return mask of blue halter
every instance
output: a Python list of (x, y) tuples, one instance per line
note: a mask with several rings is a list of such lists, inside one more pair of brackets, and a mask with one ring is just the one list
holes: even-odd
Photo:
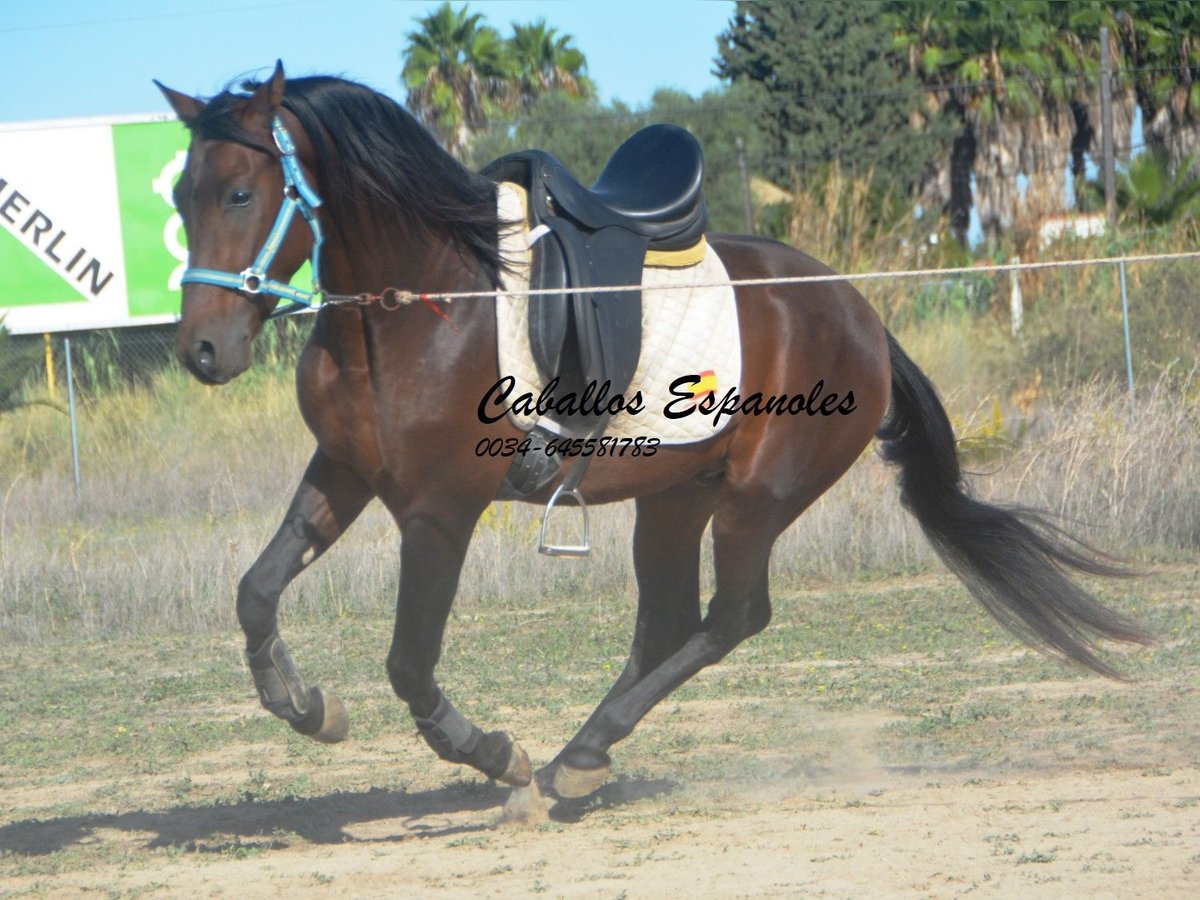
[[(295, 144), (277, 115), (272, 122), (272, 135), (281, 155), (284, 180), (283, 202), (264, 244), (251, 266), (238, 274), (204, 268), (188, 267), (182, 275), (181, 283), (208, 284), (256, 295), (261, 293), (292, 301), (287, 308), (273, 312), (272, 317), (311, 307), (323, 293), (320, 284), (320, 252), (324, 235), (315, 209), (323, 202), (305, 176), (296, 156)], [(274, 260), (298, 209), (312, 231), (314, 242), (311, 258), (313, 289), (307, 291), (267, 277), (267, 271)]]

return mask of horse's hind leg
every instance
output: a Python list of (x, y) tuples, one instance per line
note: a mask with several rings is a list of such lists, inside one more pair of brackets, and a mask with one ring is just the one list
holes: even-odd
[(700, 594), (700, 571), (701, 538), (715, 506), (720, 484), (704, 486), (688, 482), (661, 493), (638, 498), (633, 545), (633, 558), (639, 594), (637, 620), (630, 655), (625, 668), (610, 692), (610, 698), (622, 694), (679, 649), (701, 625)]
[[(634, 637), (625, 667), (592, 718), (607, 704), (623, 694), (682, 647), (701, 626), (699, 571), (701, 538), (712, 511), (720, 485), (703, 486), (691, 481), (659, 493), (638, 498), (633, 544), (633, 558), (638, 587), (638, 606)], [(539, 772), (539, 780), (545, 787), (550, 779), (557, 779), (559, 793), (564, 796), (589, 793), (606, 778), (609, 762), (606, 754), (587, 760), (586, 775), (581, 770), (583, 753), (577, 753), (574, 766), (561, 767), (558, 759)]]
[(354, 473), (318, 452), (312, 458), (278, 531), (238, 585), (237, 615), (247, 640), (247, 658), (262, 704), (301, 733), (329, 743), (343, 739), (347, 729), (346, 714), (338, 698), (315, 687), (307, 688), (277, 630), (277, 610), (281, 593), (297, 575), (328, 548), (357, 517), (373, 494)]
[(583, 796), (599, 787), (607, 775), (609, 765), (608, 748), (628, 735), (654, 705), (706, 666), (717, 663), (739, 643), (767, 626), (771, 612), (768, 591), (768, 564), (771, 546), (788, 521), (777, 509), (764, 509), (762, 504), (722, 504), (713, 520), (714, 561), (717, 587), (703, 619), (677, 648), (620, 694), (610, 693), (563, 751), (554, 774), (554, 789), (563, 797)]

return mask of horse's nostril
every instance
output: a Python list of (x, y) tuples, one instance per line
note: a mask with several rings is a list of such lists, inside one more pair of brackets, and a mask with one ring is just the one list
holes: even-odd
[(206, 375), (212, 375), (216, 367), (215, 350), (212, 344), (207, 341), (199, 341), (196, 347), (195, 354), (195, 360), (197, 368)]

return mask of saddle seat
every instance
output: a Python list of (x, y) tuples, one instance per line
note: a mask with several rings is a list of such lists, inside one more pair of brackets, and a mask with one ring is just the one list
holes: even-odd
[(704, 173), (703, 155), (697, 140), (685, 129), (664, 125), (644, 128), (618, 148), (591, 189), (590, 194), (614, 212), (634, 221), (647, 230), (652, 238), (675, 236), (681, 222), (691, 227), (700, 216)]
[(591, 188), (585, 187), (556, 157), (544, 150), (533, 149), (506, 155), (488, 165), (482, 173), (495, 181), (511, 181), (529, 190), (535, 219), (541, 196), (549, 196), (546, 212), (562, 214), (587, 230), (616, 227), (648, 239), (650, 250), (679, 250), (698, 243), (708, 223), (703, 196), (704, 162), (701, 146), (692, 134), (679, 126), (659, 124), (640, 129), (616, 150)]

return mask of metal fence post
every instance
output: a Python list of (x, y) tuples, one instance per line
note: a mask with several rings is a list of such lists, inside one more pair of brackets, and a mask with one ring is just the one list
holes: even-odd
[(1121, 260), (1118, 264), (1122, 310), (1126, 364), (1130, 414), (1131, 420), (1135, 414), (1134, 376), (1132, 362), (1130, 323), (1125, 261)]
[[(1013, 268), (1010, 272), (1010, 304), (1011, 334), (1015, 337), (1022, 329), (1024, 313), (1019, 270)], [(1020, 256), (1013, 256), (1009, 262), (1015, 265), (1019, 265), (1021, 261)]]
[(81, 479), (77, 420), (70, 337), (64, 337), (64, 345), (70, 426), (76, 499), (81, 501)]

